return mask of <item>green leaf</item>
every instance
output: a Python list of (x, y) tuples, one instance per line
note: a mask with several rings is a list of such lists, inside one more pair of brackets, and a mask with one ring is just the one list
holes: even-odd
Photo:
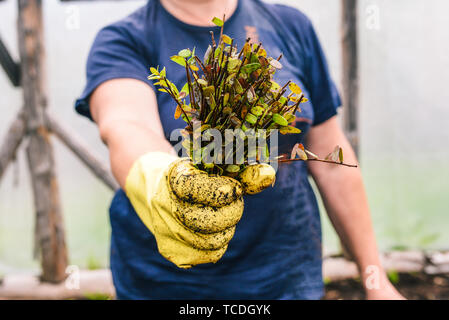
[(236, 173), (240, 171), (240, 166), (236, 165), (229, 165), (226, 167), (226, 171), (233, 173)]
[(185, 67), (186, 66), (186, 62), (184, 58), (178, 55), (176, 55), (171, 57), (170, 56), (170, 60), (171, 60), (176, 63), (180, 65)]
[(182, 57), (183, 58), (189, 58), (192, 54), (192, 52), (188, 49), (184, 49), (180, 51), (179, 50), (178, 56)]
[(200, 129), (201, 129), (201, 133), (202, 132), (206, 130), (211, 128), (211, 125), (209, 124), (203, 124)]
[(197, 80), (198, 84), (200, 84), (202, 86), (207, 86), (208, 84), (209, 83), (205, 80), (203, 79), (199, 79)]
[(159, 73), (157, 69), (153, 67), (150, 67), (150, 70), (152, 74), (159, 75)]
[(255, 71), (261, 67), (260, 63), (250, 63), (245, 65), (241, 68), (241, 72), (248, 74), (253, 72), (254, 71)]
[(285, 115), (284, 113), (284, 117), (288, 122), (289, 124), (295, 121), (296, 118), (295, 115), (294, 115), (290, 113), (286, 113)]
[(205, 169), (213, 169), (215, 165), (213, 162), (209, 163), (207, 163), (203, 162), (203, 165)]
[(237, 93), (239, 94), (243, 93), (244, 90), (243, 89), (239, 81), (235, 81), (234, 83), (234, 87)]
[(281, 105), (283, 105), (287, 103), (287, 98), (283, 96), (278, 99), (280, 100), (278, 100)]
[(205, 97), (209, 97), (215, 92), (215, 88), (212, 84), (211, 86), (205, 87), (203, 88), (203, 92), (205, 96)]
[(251, 109), (251, 113), (255, 115), (256, 116), (260, 116), (262, 115), (264, 111), (263, 107), (259, 106), (256, 106)]
[(182, 120), (186, 122), (187, 123), (189, 123), (192, 119), (192, 117), (188, 116), (186, 117), (183, 113), (181, 117), (182, 119)]
[(302, 93), (297, 96), (290, 96), (290, 101), (294, 102), (298, 102), (301, 98), (301, 103), (304, 103), (308, 101), (308, 99), (304, 97), (304, 94)]
[(276, 82), (272, 80), (271, 81), (271, 87), (270, 89), (274, 91), (278, 91), (280, 89), (280, 85)]
[(251, 61), (249, 62), (254, 63), (260, 63), (259, 60), (258, 56), (254, 54), (252, 55), (251, 56)]
[(219, 57), (222, 51), (221, 47), (219, 47), (221, 46), (217, 47), (214, 53), (214, 58), (215, 58)]
[(300, 129), (292, 126), (286, 126), (279, 129), (280, 133), (284, 135), (287, 134), (298, 134), (302, 132)]
[(169, 85), (166, 80), (162, 79), (160, 79), (159, 82), (155, 83), (156, 84), (164, 87), (168, 87)]
[(225, 94), (223, 98), (223, 104), (225, 107), (228, 103), (229, 99), (229, 92), (225, 93)]
[(227, 105), (224, 109), (223, 107), (223, 114), (228, 115), (230, 115), (232, 112), (232, 108), (228, 106)]
[(292, 82), (289, 85), (290, 90), (295, 94), (301, 94), (302, 92), (301, 88), (296, 84)]
[(194, 57), (192, 55), (192, 57), (188, 59), (188, 64), (191, 65), (196, 65), (196, 61)]
[(189, 95), (189, 86), (187, 82), (182, 88), (180, 92), (182, 93), (183, 92), (187, 95)]
[(216, 17), (215, 16), (212, 20), (213, 23), (217, 26), (222, 27), (224, 23), (223, 20), (220, 19)]
[(160, 76), (158, 75), (150, 75), (149, 77), (148, 75), (148, 80), (156, 80), (160, 79)]
[(176, 86), (177, 85), (175, 85), (171, 82), (167, 80), (168, 84), (169, 82), (170, 88), (175, 95), (177, 96), (179, 95), (179, 91)]
[(228, 60), (228, 64), (227, 67), (228, 71), (232, 72), (233, 71), (237, 71), (242, 61), (236, 58), (231, 58)]
[(277, 113), (275, 114), (273, 114), (272, 120), (277, 124), (283, 126), (288, 126), (288, 121), (281, 115)]
[(250, 113), (248, 113), (245, 118), (245, 120), (249, 123), (253, 125), (257, 122), (257, 117), (254, 115)]
[(211, 62), (210, 61), (211, 57), (212, 49), (211, 45), (209, 45), (206, 51), (203, 59), (206, 66), (207, 65)]
[(227, 35), (223, 34), (222, 37), (223, 42), (229, 45), (231, 45), (232, 41), (232, 38)]
[(266, 159), (269, 159), (270, 155), (268, 144), (265, 144), (265, 148), (264, 152), (265, 150), (265, 155)]

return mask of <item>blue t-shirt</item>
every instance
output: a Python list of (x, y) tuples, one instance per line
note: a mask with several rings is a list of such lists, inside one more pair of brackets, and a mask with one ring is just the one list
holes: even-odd
[[(123, 190), (117, 191), (110, 208), (111, 234), (111, 269), (118, 298), (135, 299), (319, 299), (323, 294), (320, 219), (316, 199), (308, 179), (307, 165), (299, 161), (291, 164), (279, 165), (275, 186), (255, 196), (246, 196), (244, 213), (226, 253), (216, 264), (199, 265), (187, 270), (178, 268), (159, 254), (154, 237), (139, 219)], [(236, 11), (225, 23), (224, 32), (235, 39), (235, 43), (240, 49), (248, 35), (256, 42), (262, 42), (269, 56), (277, 57), (282, 53), (283, 68), (275, 74), (275, 78), (281, 85), (290, 80), (299, 84), (311, 102), (301, 105), (302, 112), (297, 114), (296, 126), (303, 131), (300, 135), (280, 136), (280, 152), (288, 152), (294, 144), (303, 140), (311, 126), (320, 124), (335, 115), (340, 99), (334, 84), (330, 78), (326, 61), (317, 36), (309, 19), (296, 9), (282, 5), (267, 4), (257, 0), (240, 0)], [(147, 79), (150, 67), (166, 66), (167, 76), (180, 88), (186, 81), (181, 67), (168, 59), (182, 49), (195, 47), (198, 56), (202, 57), (210, 42), (210, 30), (219, 38), (219, 28), (194, 26), (181, 22), (164, 9), (158, 0), (150, 0), (145, 6), (123, 19), (102, 29), (98, 34), (90, 52), (87, 64), (87, 85), (81, 97), (76, 101), (76, 111), (90, 118), (89, 97), (95, 88), (105, 81), (116, 78), (134, 78), (153, 86)], [(186, 125), (181, 119), (175, 120), (173, 116), (176, 106), (168, 95), (156, 90), (159, 114), (167, 140), (173, 130), (182, 128)]]

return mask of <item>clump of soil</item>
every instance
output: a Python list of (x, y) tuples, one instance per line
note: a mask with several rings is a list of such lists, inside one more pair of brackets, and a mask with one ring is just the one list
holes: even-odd
[[(449, 299), (449, 274), (430, 275), (423, 273), (399, 273), (395, 278), (394, 285), (403, 296), (411, 300), (445, 300)], [(327, 284), (326, 289), (325, 300), (358, 300), (365, 299), (364, 291), (359, 280), (353, 279), (335, 281)]]

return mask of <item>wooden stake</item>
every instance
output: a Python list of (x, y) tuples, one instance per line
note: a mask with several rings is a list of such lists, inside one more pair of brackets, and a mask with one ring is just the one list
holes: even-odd
[(45, 53), (43, 34), (42, 0), (18, 0), (18, 23), (19, 49), (21, 60), (21, 75), (23, 91), (25, 116), (29, 137), (27, 152), (28, 161), (32, 184), (36, 214), (35, 229), (35, 253), (40, 256), (42, 268), (41, 280), (49, 282), (60, 282), (66, 278), (67, 256), (64, 227), (59, 199), (59, 191), (55, 171), (53, 152), (48, 129), (46, 128), (44, 115), (47, 101), (44, 85), (45, 77), (44, 61)]
[(9, 128), (2, 145), (0, 148), (0, 181), (9, 164), (15, 157), (17, 150), (25, 135), (26, 130), (26, 126), (23, 114), (21, 111)]
[(341, 27), (342, 47), (343, 81), (343, 123), (345, 132), (356, 154), (359, 155), (359, 133), (358, 122), (359, 88), (358, 62), (357, 19), (357, 0), (341, 0), (342, 6), (342, 16)]
[[(357, 19), (357, 0), (341, 0), (342, 11), (341, 22), (341, 37), (343, 76), (342, 80), (343, 90), (342, 99), (343, 97), (343, 128), (348, 139), (357, 157), (359, 156), (359, 140), (358, 115), (359, 93), (358, 62)], [(340, 240), (340, 244), (343, 254), (348, 260), (352, 260), (352, 256), (346, 246)]]
[(88, 147), (75, 133), (53, 117), (47, 113), (47, 117), (48, 127), (57, 138), (59, 138), (62, 143), (73, 152), (73, 154), (87, 166), (95, 176), (105, 183), (108, 187), (114, 191), (118, 190), (120, 188), (114, 177), (112, 175), (107, 167), (100, 161), (98, 157), (89, 150)]

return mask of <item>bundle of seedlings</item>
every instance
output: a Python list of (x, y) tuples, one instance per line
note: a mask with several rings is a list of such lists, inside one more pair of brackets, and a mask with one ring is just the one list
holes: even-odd
[[(215, 17), (212, 21), (221, 28), (219, 40), (215, 41), (213, 32), (211, 32), (211, 42), (202, 60), (195, 54), (195, 50), (183, 49), (176, 55), (171, 57), (172, 61), (182, 66), (186, 75), (186, 83), (180, 90), (167, 78), (165, 69), (151, 68), (151, 74), (147, 79), (154, 80), (160, 91), (170, 94), (177, 106), (174, 116), (177, 120), (180, 116), (187, 124), (183, 132), (183, 146), (197, 168), (210, 174), (236, 177), (252, 164), (273, 161), (285, 162), (294, 161), (319, 161), (349, 166), (354, 166), (343, 163), (343, 151), (338, 145), (326, 158), (322, 159), (304, 148), (303, 144), (297, 144), (293, 147), (290, 159), (270, 159), (270, 150), (267, 143), (249, 149), (251, 139), (267, 139), (276, 129), (282, 134), (299, 134), (301, 130), (292, 125), (296, 112), (301, 112), (300, 104), (308, 101), (300, 87), (291, 80), (281, 86), (272, 79), (276, 71), (282, 68), (281, 60), (282, 55), (277, 58), (269, 57), (261, 43), (252, 44), (248, 38), (240, 51), (234, 43), (234, 39), (223, 33), (223, 20)], [(211, 159), (206, 157), (210, 152), (208, 146), (212, 142), (195, 139), (195, 129), (203, 133), (210, 129), (214, 129), (224, 137), (214, 143), (220, 143), (220, 152), (216, 152)], [(241, 129), (243, 144), (234, 148), (226, 148), (225, 130)]]

